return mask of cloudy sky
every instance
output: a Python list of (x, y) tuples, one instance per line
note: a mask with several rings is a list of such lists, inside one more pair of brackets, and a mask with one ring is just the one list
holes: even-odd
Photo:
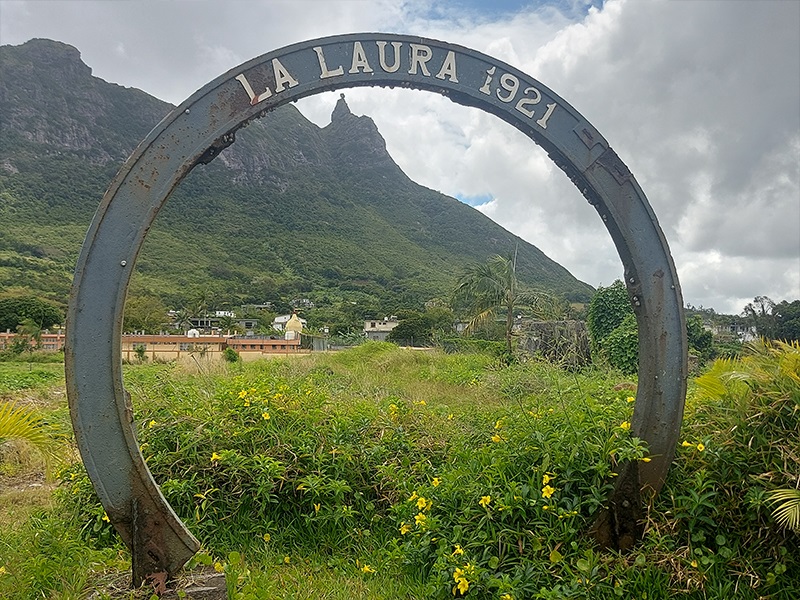
[[(440, 39), (475, 49), (505, 61), (540, 80), (580, 111), (608, 140), (645, 190), (667, 238), (680, 276), (685, 302), (735, 314), (756, 295), (769, 295), (774, 301), (800, 299), (800, 0), (629, 0), (370, 0), (88, 1), (0, 0), (0, 43), (16, 45), (36, 36), (74, 44), (97, 77), (143, 90), (176, 105), (216, 76), (249, 59), (288, 44), (322, 36), (363, 31), (405, 33)], [(374, 118), (394, 158), (413, 180), (472, 204), (503, 226), (532, 243), (591, 285), (608, 285), (622, 275), (622, 264), (599, 218), (566, 177), (528, 138), (494, 117), (427, 92), (362, 88), (345, 92), (352, 112)], [(297, 105), (308, 118), (324, 127), (339, 93), (306, 98)]]

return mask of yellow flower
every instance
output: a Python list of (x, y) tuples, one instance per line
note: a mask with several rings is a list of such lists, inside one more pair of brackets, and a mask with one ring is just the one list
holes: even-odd
[(698, 451), (702, 452), (703, 451), (705, 450), (705, 447), (703, 443), (698, 443), (697, 446)]
[(411, 526), (407, 524), (404, 523), (399, 529), (399, 531), (401, 535), (405, 535), (411, 530)]
[(632, 403), (635, 402), (635, 397), (631, 396), (628, 396), (626, 400), (627, 400), (628, 403)]
[(625, 421), (621, 423), (619, 427), (623, 430), (626, 431), (630, 430), (631, 426), (630, 422), (626, 421)]
[(549, 510), (550, 507), (547, 505), (543, 505), (542, 509), (545, 510)]
[(246, 397), (248, 392), (247, 390), (241, 390), (238, 395), (238, 399), (242, 399)]
[(500, 435), (496, 434), (494, 434), (491, 438), (492, 442), (497, 443), (501, 442), (504, 440), (503, 439)]
[(425, 526), (427, 519), (426, 515), (420, 512), (415, 517), (415, 521), (418, 526), (423, 527)]
[(507, 593), (501, 596), (500, 600), (514, 600), (514, 598), (511, 594)]
[(683, 446), (681, 447), (690, 447), (694, 445), (687, 441), (683, 441), (681, 445)]
[[(466, 577), (464, 571), (460, 568), (456, 568), (453, 574), (453, 578), (457, 585), (457, 590), (463, 595), (468, 591), (469, 587), (469, 582)], [(454, 596), (455, 594), (455, 588), (454, 590)]]
[(424, 406), (427, 405), (427, 404), (425, 400), (420, 400), (413, 403), (416, 405)]
[(107, 514), (107, 513), (104, 512), (102, 519), (105, 522), (110, 522), (110, 520)]
[(455, 544), (454, 550), (451, 556), (462, 555), (465, 553), (459, 544)]
[(264, 420), (268, 420), (270, 419), (270, 415), (269, 412), (266, 411), (262, 413), (262, 417)]
[(551, 474), (547, 473), (545, 473), (542, 478), (542, 485), (547, 485), (555, 476)]
[(285, 564), (289, 564), (290, 562), (290, 556), (285, 556), (283, 560), (283, 561)]
[(642, 459), (641, 457), (641, 461), (646, 463), (651, 462), (651, 458), (647, 457), (643, 457)]
[(548, 499), (551, 497), (556, 490), (552, 486), (546, 485), (542, 488), (542, 497)]
[(0, 575), (6, 574), (7, 572), (7, 570), (5, 566), (0, 566)]
[(224, 566), (219, 562), (215, 562), (214, 564), (214, 568), (216, 572), (221, 573), (225, 572), (224, 571)]
[(427, 506), (427, 499), (421, 496), (417, 499), (417, 507), (420, 511), (425, 509)]
[(436, 477), (432, 480), (431, 484), (432, 482), (433, 487), (437, 487), (439, 486), (441, 482), (440, 478)]
[(500, 419), (496, 421), (494, 428), (497, 430), (501, 429), (503, 426), (503, 419)]
[(262, 537), (265, 542), (269, 542), (271, 540), (271, 536), (269, 533), (265, 533)]
[(484, 495), (486, 496), (482, 496), (479, 502), (480, 505), (485, 508), (491, 503), (491, 496), (489, 495)]
[(696, 560), (692, 560), (690, 564), (691, 564), (692, 567), (697, 568), (698, 566), (698, 564)]
[(454, 416), (454, 414), (453, 413), (449, 413), (447, 417), (448, 420), (453, 420)]
[(154, 420), (150, 420), (148, 424), (148, 428), (152, 428), (156, 425), (156, 421)]
[(313, 508), (314, 506), (315, 513), (318, 513), (321, 507), (321, 504), (319, 503), (314, 503)]
[(362, 572), (366, 574), (374, 573), (376, 572), (374, 568), (373, 568), (368, 564), (364, 564), (361, 568)]
[(220, 460), (223, 457), (215, 451), (212, 453), (211, 460), (212, 462)]
[(415, 490), (409, 498), (409, 501), (413, 501), (413, 500), (417, 499), (418, 495), (416, 491)]

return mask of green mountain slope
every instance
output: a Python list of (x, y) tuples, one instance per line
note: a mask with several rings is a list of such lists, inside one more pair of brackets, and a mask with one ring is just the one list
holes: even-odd
[[(201, 293), (219, 304), (282, 302), (305, 296), (321, 304), (343, 301), (357, 302), (364, 311), (382, 312), (417, 306), (433, 297), (446, 297), (462, 267), (497, 253), (511, 253), (518, 244), (520, 278), (527, 284), (557, 292), (573, 300), (586, 300), (592, 290), (530, 244), (509, 233), (473, 208), (416, 184), (393, 162), (372, 119), (353, 115), (342, 97), (334, 108), (330, 125), (320, 129), (291, 106), (282, 107), (237, 133), (237, 142), (210, 164), (196, 167), (179, 186), (155, 222), (139, 259), (130, 292), (153, 294), (176, 308)], [(72, 269), (85, 231), (108, 183), (131, 150), (172, 107), (138, 90), (118, 86), (93, 77), (74, 47), (47, 40), (32, 40), (20, 46), (0, 46), (0, 291), (21, 286), (63, 303), (70, 287)]]

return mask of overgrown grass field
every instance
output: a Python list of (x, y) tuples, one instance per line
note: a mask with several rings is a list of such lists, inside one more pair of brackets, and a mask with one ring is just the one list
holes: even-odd
[[(770, 489), (797, 487), (800, 480), (800, 350), (795, 346), (759, 347), (744, 359), (719, 362), (690, 385), (682, 442), (663, 492), (648, 505), (645, 539), (627, 555), (598, 550), (586, 533), (612, 487), (616, 468), (624, 461), (648, 460), (647, 447), (629, 433), (636, 381), (608, 371), (567, 372), (547, 363), (504, 364), (492, 355), (409, 351), (388, 344), (370, 343), (347, 351), (292, 359), (220, 366), (212, 372), (189, 372), (172, 365), (127, 365), (124, 379), (133, 399), (142, 453), (168, 501), (204, 546), (187, 569), (224, 572), (230, 598), (523, 599), (588, 598), (797, 599), (800, 595), (800, 553), (797, 534), (775, 522), (766, 494)], [(150, 597), (148, 592), (119, 592), (128, 576), (129, 555), (114, 533), (65, 434), (65, 397), (50, 375), (24, 378), (41, 366), (0, 365), (0, 393), (4, 400), (41, 397), (37, 404), (63, 458), (53, 490), (3, 521), (0, 533), (0, 598)], [(41, 465), (18, 463), (2, 472), (0, 506), (7, 511), (26, 494), (19, 484)]]

